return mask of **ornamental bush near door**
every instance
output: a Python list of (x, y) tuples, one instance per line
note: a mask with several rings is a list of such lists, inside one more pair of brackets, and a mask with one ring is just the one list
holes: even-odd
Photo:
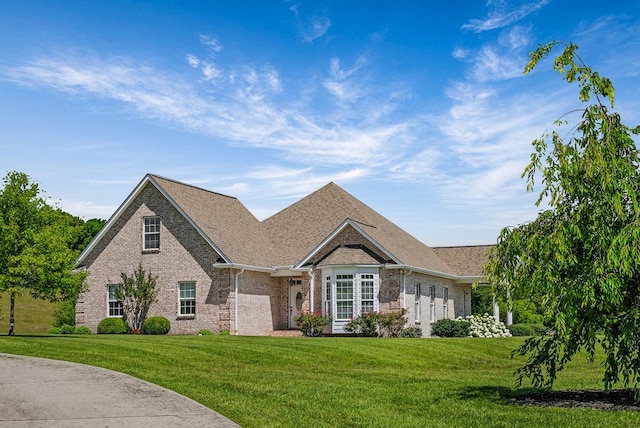
[(296, 325), (303, 335), (309, 337), (316, 337), (321, 336), (324, 328), (327, 325), (332, 321), (332, 317), (321, 313), (314, 313), (302, 312), (294, 318)]

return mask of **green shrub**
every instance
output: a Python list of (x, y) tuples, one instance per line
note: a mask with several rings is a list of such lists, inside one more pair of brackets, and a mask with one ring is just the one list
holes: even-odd
[(146, 319), (143, 324), (143, 334), (156, 335), (168, 334), (171, 327), (170, 322), (167, 318), (159, 316), (154, 316)]
[(321, 313), (316, 313), (300, 312), (294, 319), (297, 326), (304, 336), (311, 337), (317, 337), (322, 335), (323, 328), (332, 321), (332, 317)]
[(61, 326), (60, 327), (62, 334), (73, 334), (75, 329), (75, 326), (73, 325), (65, 324)]
[(46, 331), (49, 334), (73, 334), (75, 329), (76, 328), (72, 325), (64, 324), (64, 325), (52, 327)]
[(91, 334), (91, 329), (85, 326), (79, 326), (75, 327), (73, 334)]
[(219, 334), (221, 335), (219, 336), (229, 336), (230, 334), (229, 330), (224, 329), (226, 330), (221, 330)]
[(58, 334), (62, 334), (62, 328), (60, 327), (52, 327), (47, 330), (47, 334), (58, 335)]
[(404, 327), (407, 322), (405, 315), (407, 310), (403, 308), (403, 309), (396, 311), (385, 313), (379, 313), (379, 322), (380, 326), (381, 336), (392, 337), (390, 338), (404, 337), (402, 336), (404, 329)]
[(546, 333), (548, 329), (544, 325), (540, 324), (531, 324), (520, 323), (516, 324), (513, 324), (507, 327), (512, 335), (513, 336), (532, 336), (541, 335)]
[(54, 320), (52, 324), (53, 327), (61, 327), (65, 325), (75, 325), (75, 306), (74, 302), (67, 301), (63, 301), (58, 303), (55, 307), (54, 312)]
[(534, 335), (534, 331), (530, 324), (513, 324), (508, 326), (507, 327), (512, 336), (532, 336)]
[(357, 335), (367, 337), (377, 337), (380, 335), (379, 328), (379, 314), (376, 312), (367, 312), (354, 318), (348, 323), (344, 327), (345, 332), (357, 334)]
[(199, 336), (208, 336), (213, 335), (213, 332), (207, 329), (200, 329), (198, 333)]
[(469, 322), (462, 320), (442, 319), (435, 322), (431, 325), (431, 335), (441, 337), (467, 337), (469, 334)]
[(121, 318), (105, 318), (98, 324), (97, 331), (98, 334), (125, 334), (129, 333), (129, 328), (126, 322)]
[(386, 313), (378, 312), (368, 312), (360, 315), (352, 319), (344, 328), (346, 332), (368, 337), (390, 337), (394, 338), (401, 337), (403, 332), (404, 327), (407, 321), (405, 317), (406, 312), (405, 308), (400, 310)]
[(400, 337), (405, 338), (421, 338), (422, 336), (422, 331), (421, 327), (415, 327), (411, 326), (409, 327), (403, 328)]

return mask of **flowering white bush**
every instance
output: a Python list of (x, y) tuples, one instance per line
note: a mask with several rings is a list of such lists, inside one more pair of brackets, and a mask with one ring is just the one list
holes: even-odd
[(482, 315), (475, 315), (464, 317), (458, 317), (458, 320), (460, 320), (468, 322), (470, 326), (469, 331), (469, 337), (497, 338), (506, 337), (511, 337), (511, 334), (503, 322), (496, 322), (494, 317), (486, 313)]

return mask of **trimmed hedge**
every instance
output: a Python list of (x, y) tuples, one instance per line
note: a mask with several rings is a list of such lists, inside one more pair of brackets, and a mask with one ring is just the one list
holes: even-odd
[(446, 337), (467, 337), (469, 334), (469, 330), (470, 326), (468, 321), (448, 319), (442, 319), (435, 322), (431, 325), (431, 336)]
[(168, 334), (171, 327), (170, 322), (167, 318), (159, 316), (154, 316), (146, 319), (143, 324), (143, 334), (154, 335), (161, 335)]
[(533, 336), (540, 335), (546, 333), (547, 329), (544, 325), (538, 324), (525, 324), (521, 323), (519, 324), (514, 324), (507, 326), (512, 336)]
[(127, 323), (121, 318), (105, 318), (98, 324), (97, 331), (98, 334), (125, 334), (129, 333), (129, 327)]

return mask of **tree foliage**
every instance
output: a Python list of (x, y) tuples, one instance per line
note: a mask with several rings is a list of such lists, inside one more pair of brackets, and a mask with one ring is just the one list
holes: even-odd
[(116, 298), (121, 301), (123, 306), (123, 318), (129, 325), (130, 330), (134, 333), (141, 333), (145, 321), (151, 304), (155, 302), (157, 294), (156, 286), (157, 276), (147, 273), (140, 264), (134, 271), (133, 275), (130, 276), (125, 273), (121, 273), (121, 286), (116, 291)]
[(47, 204), (41, 193), (37, 183), (32, 183), (26, 174), (18, 172), (11, 172), (3, 179), (4, 186), (0, 193), (0, 291), (8, 292), (11, 298), (10, 325), (9, 335), (13, 334), (14, 319), (13, 310), (16, 295), (26, 291), (34, 297), (54, 302), (72, 299), (77, 295), (84, 282), (85, 274), (72, 272), (78, 252), (70, 248), (70, 244), (74, 237), (74, 229), (70, 223), (68, 214)]
[[(516, 372), (519, 385), (525, 378), (530, 378), (535, 386), (552, 386), (558, 372), (583, 348), (592, 360), (597, 345), (601, 345), (605, 353), (603, 384), (606, 390), (621, 381), (627, 387), (638, 388), (640, 369), (640, 159), (633, 137), (640, 129), (625, 127), (619, 114), (610, 110), (614, 103), (614, 89), (612, 83), (587, 66), (577, 54), (577, 46), (563, 43), (564, 51), (554, 60), (553, 67), (569, 84), (578, 84), (580, 101), (589, 105), (578, 110), (581, 116), (577, 124), (563, 137), (555, 131), (534, 140), (531, 161), (523, 173), (529, 191), (533, 191), (536, 179), (541, 179), (542, 188), (537, 203), (538, 207), (544, 201), (548, 206), (530, 223), (503, 230), (484, 270), (500, 295), (529, 295), (539, 299), (546, 325), (553, 333), (527, 339), (515, 353), (528, 357), (527, 363)], [(559, 42), (539, 46), (531, 55), (524, 74), (531, 72)], [(569, 124), (566, 119), (555, 123), (561, 126)]]

